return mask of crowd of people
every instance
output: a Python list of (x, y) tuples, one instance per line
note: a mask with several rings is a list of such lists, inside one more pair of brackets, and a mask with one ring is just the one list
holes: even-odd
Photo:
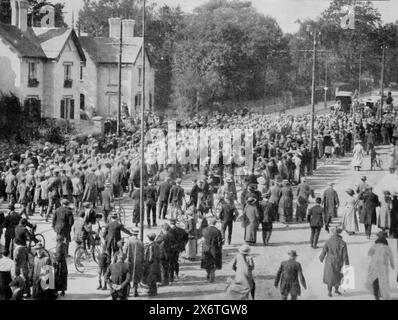
[[(252, 172), (246, 172), (236, 165), (223, 165), (221, 154), (220, 164), (160, 165), (153, 159), (144, 165), (144, 209), (146, 218), (147, 236), (145, 243), (140, 240), (138, 226), (145, 223), (140, 215), (140, 175), (139, 141), (136, 134), (125, 134), (119, 138), (112, 134), (99, 140), (91, 136), (83, 143), (72, 140), (62, 147), (48, 143), (28, 150), (23, 154), (10, 154), (1, 160), (0, 196), (8, 205), (8, 212), (0, 214), (0, 240), (4, 229), (4, 249), (0, 258), (0, 298), (20, 299), (32, 296), (36, 299), (63, 296), (67, 290), (69, 246), (71, 242), (89, 249), (101, 242), (101, 252), (98, 257), (99, 289), (110, 290), (113, 299), (127, 299), (132, 286), (135, 297), (139, 295), (138, 287), (142, 282), (147, 287), (149, 296), (157, 296), (157, 284), (168, 286), (179, 277), (179, 257), (194, 261), (201, 248), (201, 268), (206, 270), (207, 281), (215, 282), (215, 271), (222, 268), (222, 247), (231, 244), (234, 224), (238, 220), (244, 230), (243, 244), (232, 267), (237, 274), (244, 275), (244, 279), (231, 280), (228, 291), (231, 296), (254, 297), (255, 285), (252, 274), (255, 262), (250, 257), (250, 246), (256, 244), (258, 229), (262, 229), (262, 241), (265, 246), (270, 244), (273, 225), (277, 221), (289, 227), (291, 222), (309, 223), (311, 228), (310, 246), (316, 250), (321, 229), (325, 227), (328, 232), (333, 219), (337, 218), (340, 199), (332, 184), (317, 198), (306, 177), (316, 168), (319, 159), (329, 163), (338, 157), (353, 153), (352, 167), (356, 170), (363, 168), (364, 155), (371, 154), (371, 169), (382, 166), (375, 150), (377, 144), (392, 145), (398, 137), (398, 126), (393, 115), (388, 112), (381, 121), (375, 117), (360, 118), (341, 112), (316, 115), (312, 157), (310, 135), (311, 119), (309, 115), (281, 115), (274, 117), (243, 112), (224, 114), (218, 112), (178, 122), (178, 128), (201, 129), (254, 129), (254, 167)], [(345, 204), (342, 228), (350, 234), (358, 233), (358, 218), (365, 226), (366, 234), (370, 238), (372, 225), (376, 224), (394, 236), (398, 235), (397, 199), (386, 192), (380, 202), (364, 178), (356, 190), (348, 189), (349, 201)], [(305, 280), (295, 251), (290, 251), (290, 261), (281, 264), (275, 283), (281, 286), (282, 297), (295, 299), (300, 293), (299, 279), (292, 285), (287, 274), (294, 271), (305, 288)], [(35, 238), (35, 224), (31, 222), (33, 215), (39, 215), (44, 222), (51, 222), (57, 243), (54, 254), (50, 257), (40, 241)], [(118, 202), (127, 200), (132, 202), (132, 229), (123, 224), (116, 209)], [(152, 114), (147, 116), (146, 128), (167, 128), (167, 124)], [(182, 186), (182, 177), (187, 173), (196, 175), (187, 194)], [(398, 161), (397, 151), (395, 145), (391, 154), (390, 172), (395, 172)], [(335, 250), (325, 245), (320, 259), (330, 266), (329, 255)], [(43, 290), (43, 268), (49, 270), (52, 264), (55, 273), (48, 272), (47, 290)], [(380, 221), (375, 221), (375, 209), (381, 205)], [(327, 279), (329, 294), (337, 281)], [(184, 148), (183, 138), (177, 140), (177, 148)], [(155, 233), (159, 220), (163, 223), (160, 233)], [(341, 229), (335, 227), (333, 233), (337, 237)], [(309, 208), (311, 198), (315, 199), (315, 205)], [(6, 272), (13, 266), (12, 276)], [(221, 222), (221, 231), (215, 226)], [(341, 260), (348, 263), (348, 257)]]

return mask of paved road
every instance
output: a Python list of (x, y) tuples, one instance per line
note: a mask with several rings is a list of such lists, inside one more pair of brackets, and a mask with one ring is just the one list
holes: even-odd
[[(308, 290), (303, 292), (302, 299), (327, 299), (326, 289), (322, 282), (322, 274), (323, 266), (318, 259), (321, 249), (312, 249), (309, 245), (309, 224), (292, 224), (288, 230), (282, 225), (276, 223), (271, 240), (271, 246), (265, 247), (259, 244), (252, 248), (252, 253), (255, 258), (256, 267), (255, 274), (257, 286), (256, 299), (279, 299), (279, 292), (273, 286), (274, 277), (281, 261), (286, 259), (288, 251), (292, 249), (297, 250), (308, 284)], [(200, 269), (200, 251), (197, 261), (191, 262), (180, 259), (181, 264), (180, 279), (172, 286), (159, 288), (159, 299), (192, 299), (215, 300), (225, 298), (226, 278), (233, 276), (231, 266), (233, 258), (238, 248), (243, 243), (243, 232), (238, 222), (234, 227), (232, 244), (223, 248), (223, 270), (217, 271), (216, 283), (208, 284), (205, 280), (205, 272)], [(316, 194), (320, 195), (330, 181), (334, 181), (343, 205), (345, 198), (344, 189), (353, 186), (360, 181), (360, 175), (366, 174), (371, 184), (376, 186), (375, 190), (379, 193), (386, 187), (398, 189), (398, 180), (385, 171), (363, 171), (359, 173), (352, 171), (349, 158), (341, 158), (328, 165), (321, 165), (313, 177), (309, 177), (309, 183), (316, 189)], [(335, 297), (331, 299), (371, 299), (372, 297), (364, 287), (366, 277), (367, 259), (367, 251), (372, 243), (367, 240), (363, 233), (363, 226), (357, 236), (344, 235), (344, 239), (348, 242), (348, 246), (351, 263), (356, 268), (356, 275), (357, 289), (346, 293), (341, 297)], [(97, 278), (95, 269), (83, 274), (77, 273), (70, 259), (69, 268), (69, 279), (67, 295), (64, 299), (86, 300), (91, 299), (109, 299), (109, 292), (97, 291)], [(44, 222), (36, 215), (32, 220), (38, 224), (38, 232), (45, 234), (49, 249), (55, 248), (55, 235), (49, 224)], [(326, 232), (322, 231), (320, 238), (320, 247), (329, 236)], [(186, 188), (190, 188), (191, 180), (189, 176), (183, 183)], [(385, 164), (387, 163), (386, 148), (381, 148)], [(396, 240), (389, 240), (394, 252), (396, 252)], [(393, 279), (394, 294), (398, 297), (398, 292), (395, 283), (395, 279)], [(145, 229), (145, 235), (149, 231), (158, 232), (159, 228)], [(128, 213), (132, 212), (127, 200), (125, 207)], [(142, 295), (139, 299), (146, 299), (146, 294), (142, 288)], [(129, 226), (132, 215), (128, 214)], [(368, 167), (369, 161), (365, 161), (365, 168)], [(261, 230), (257, 236), (260, 242)], [(70, 252), (74, 251), (73, 244)], [(392, 272), (391, 278), (395, 277)]]

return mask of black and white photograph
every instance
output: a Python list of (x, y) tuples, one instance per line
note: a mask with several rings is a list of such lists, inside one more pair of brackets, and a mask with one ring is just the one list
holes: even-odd
[[(221, 315), (248, 315), (251, 301), (310, 300), (342, 301), (357, 300), (398, 300), (398, 0), (0, 0), (0, 300), (70, 300), (125, 300), (146, 303), (146, 316)], [(179, 303), (196, 301), (194, 307), (164, 307), (170, 300)]]

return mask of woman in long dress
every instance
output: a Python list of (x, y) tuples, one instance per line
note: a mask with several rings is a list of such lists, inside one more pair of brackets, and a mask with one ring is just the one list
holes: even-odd
[(349, 199), (346, 201), (344, 211), (343, 221), (342, 228), (350, 235), (352, 235), (359, 231), (357, 215), (358, 202), (358, 198), (356, 196), (355, 198), (355, 193), (353, 189), (349, 189), (345, 191), (349, 195)]
[(391, 215), (392, 206), (391, 193), (388, 191), (384, 191), (384, 196), (381, 201), (380, 213), (378, 219), (378, 227), (383, 230), (383, 231), (387, 229), (389, 230), (391, 226), (391, 218), (390, 213)]
[(376, 300), (379, 300), (381, 297), (386, 300), (390, 298), (389, 275), (389, 263), (392, 269), (394, 269), (394, 260), (392, 252), (388, 245), (386, 238), (386, 234), (381, 231), (377, 234), (378, 238), (375, 243), (370, 249), (368, 253), (370, 260), (367, 277), (366, 286), (374, 295)]
[(250, 255), (250, 248), (248, 245), (244, 245), (239, 248), (239, 252), (234, 259), (232, 267), (233, 271), (235, 271), (235, 279), (228, 279), (227, 296), (230, 300), (250, 300), (251, 297), (254, 301), (255, 289), (255, 285), (252, 272), (255, 266), (253, 259)]
[(353, 158), (351, 164), (356, 171), (360, 171), (361, 168), (363, 163), (363, 159), (365, 155), (365, 152), (363, 147), (361, 143), (363, 141), (359, 140), (357, 141), (353, 151)]
[(244, 229), (244, 240), (247, 244), (252, 245), (256, 244), (257, 238), (257, 232), (259, 224), (260, 214), (259, 216), (259, 211), (256, 205), (256, 199), (253, 197), (249, 197), (246, 204), (244, 208), (242, 220), (242, 225)]

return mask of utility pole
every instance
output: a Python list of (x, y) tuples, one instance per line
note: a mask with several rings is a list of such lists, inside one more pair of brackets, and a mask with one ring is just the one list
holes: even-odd
[(314, 136), (314, 132), (315, 110), (315, 83), (316, 71), (317, 49), (317, 31), (313, 30), (313, 55), (312, 76), (312, 84), (311, 105), (311, 123), (310, 140), (310, 144), (311, 160), (310, 169), (308, 173), (308, 175), (312, 175), (313, 174), (314, 164), (314, 142), (313, 144)]
[(117, 121), (117, 134), (119, 138), (121, 135), (121, 108), (122, 100), (121, 102), (122, 90), (122, 83), (121, 85), (122, 79), (122, 58), (123, 38), (123, 24), (121, 19), (120, 22), (120, 36), (119, 51), (118, 72), (118, 100)]
[(328, 64), (327, 55), (325, 58), (325, 77), (324, 98), (324, 108), (327, 109), (327, 100), (328, 84)]
[(362, 70), (362, 53), (360, 53), (359, 62), (359, 74), (358, 91), (358, 98), (360, 98), (361, 90), (361, 86)]
[(385, 60), (385, 46), (382, 46), (382, 55), (381, 72), (381, 76), (380, 91), (381, 99), (380, 103), (379, 118), (382, 119), (383, 111), (383, 103), (384, 85), (384, 78)]
[(144, 166), (145, 168), (144, 159), (145, 144), (144, 139), (144, 112), (146, 100), (146, 79), (145, 81), (146, 75), (146, 69), (145, 65), (146, 61), (146, 33), (145, 29), (146, 25), (146, 0), (143, 0), (143, 26), (142, 35), (143, 39), (142, 50), (142, 60), (143, 64), (142, 69), (143, 70), (142, 85), (143, 92), (142, 95), (141, 118), (141, 147), (140, 154), (141, 158), (140, 165), (140, 201), (141, 233), (140, 231), (141, 241), (145, 240), (144, 239), (144, 211), (145, 213), (144, 206)]

